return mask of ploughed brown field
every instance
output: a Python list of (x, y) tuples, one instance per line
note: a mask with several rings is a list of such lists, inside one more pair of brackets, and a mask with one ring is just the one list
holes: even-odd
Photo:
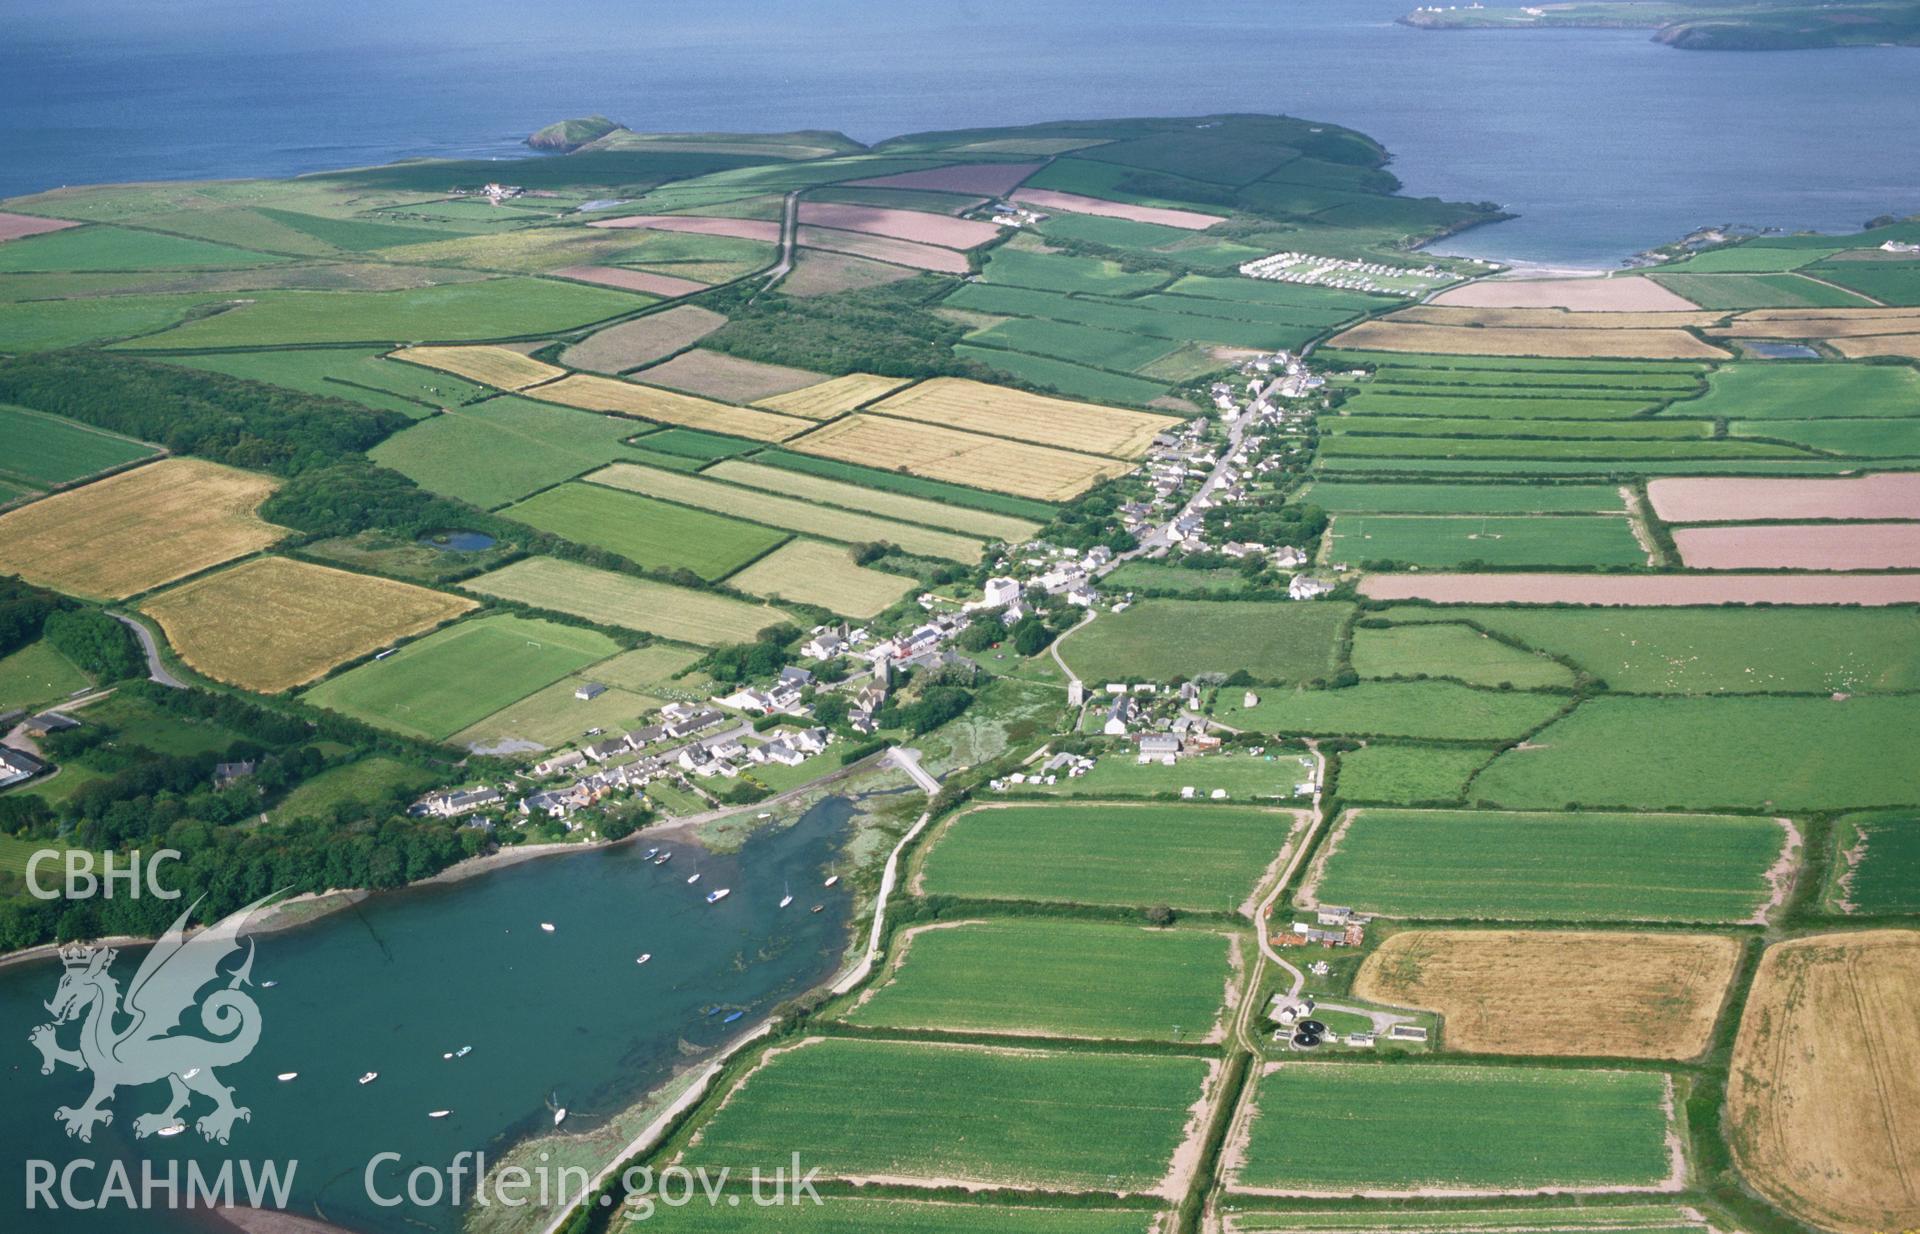
[(1002, 197), (1045, 164), (1038, 162), (1025, 163), (988, 163), (960, 164), (847, 182), (852, 186), (923, 190)]
[(0, 242), (67, 229), (82, 225), (77, 222), (58, 219), (53, 219), (0, 211)]
[(1223, 221), (1221, 217), (1187, 210), (1129, 204), (1054, 190), (1029, 188), (1017, 190), (1012, 196), (1012, 200), (1044, 210), (1054, 210), (1130, 220), (1190, 230), (1203, 230)]
[(706, 288), (707, 284), (684, 278), (608, 266), (576, 265), (551, 271), (552, 276), (633, 291), (669, 297), (688, 295)]
[(1730, 353), (1705, 343), (1682, 329), (1536, 328), (1490, 328), (1385, 320), (1363, 322), (1332, 339), (1333, 346), (1361, 350), (1469, 355), (1564, 358), (1727, 359)]
[(1556, 308), (1582, 312), (1632, 312), (1695, 311), (1698, 306), (1643, 276), (1605, 278), (1579, 278), (1482, 281), (1451, 289), (1433, 298), (1429, 303), (1444, 306), (1529, 309)]
[(1387, 1005), (1435, 1010), (1443, 1016), (1442, 1043), (1446, 1049), (1493, 1053), (1687, 1059), (1704, 1052), (1741, 952), (1738, 940), (1716, 935), (1534, 930), (1408, 930), (1389, 937), (1366, 959), (1351, 988), (1357, 997)]
[(821, 374), (801, 369), (749, 360), (718, 352), (695, 348), (633, 375), (637, 380), (728, 402), (747, 403), (801, 389), (820, 382)]
[(1647, 486), (1654, 510), (1662, 520), (1676, 523), (1800, 519), (1920, 519), (1920, 473), (1910, 472), (1839, 478), (1786, 478), (1680, 477), (1652, 479)]
[(726, 236), (777, 244), (781, 237), (781, 223), (774, 221), (703, 216), (637, 215), (592, 221), (588, 227), (611, 229), (643, 229), (682, 232), (693, 234)]
[(804, 247), (885, 262), (896, 265), (942, 273), (965, 274), (971, 269), (966, 256), (951, 249), (894, 238), (803, 224), (797, 231), (797, 241)]
[(1855, 570), (1896, 569), (1920, 566), (1920, 522), (1882, 523), (1745, 525), (1734, 527), (1699, 527), (1675, 529), (1672, 534), (1684, 565), (1698, 569), (1762, 569)]
[(1002, 233), (995, 224), (918, 211), (847, 204), (803, 202), (799, 208), (798, 221), (803, 224), (876, 235), (913, 242), (960, 249), (971, 248), (996, 238)]
[(1580, 604), (1602, 606), (1667, 606), (1771, 603), (1797, 605), (1853, 604), (1877, 606), (1920, 602), (1920, 575), (1700, 575), (1615, 576), (1560, 573), (1423, 573), (1371, 574), (1362, 579), (1358, 590), (1369, 599), (1394, 600), (1423, 599), (1439, 603)]
[(289, 533), (262, 519), (255, 512), (279, 485), (274, 478), (195, 459), (168, 458), (38, 500), (0, 516), (0, 574), (16, 573), (29, 582), (89, 598), (124, 599), (266, 547)]
[(1727, 1092), (1727, 1123), (1736, 1161), (1751, 1186), (1801, 1220), (1844, 1234), (1907, 1230), (1920, 1226), (1920, 1007), (1920, 930), (1883, 930), (1815, 936), (1776, 944), (1765, 953), (1751, 988), (1734, 1050)]
[(694, 305), (682, 305), (603, 328), (565, 349), (560, 358), (569, 366), (605, 373), (616, 373), (654, 362), (691, 346), (728, 322), (726, 316)]

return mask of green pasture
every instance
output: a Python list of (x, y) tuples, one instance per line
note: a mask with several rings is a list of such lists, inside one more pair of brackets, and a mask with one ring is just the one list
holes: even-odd
[(187, 237), (108, 226), (89, 226), (20, 239), (0, 245), (0, 273), (176, 270), (197, 267), (243, 267), (280, 263), (287, 258)]
[(1472, 773), (1492, 757), (1492, 748), (1439, 746), (1370, 742), (1362, 748), (1341, 754), (1338, 790), (1342, 800), (1364, 803), (1381, 802), (1400, 804), (1459, 800)]
[(388, 359), (381, 352), (336, 348), (315, 348), (223, 353), (170, 358), (169, 362), (318, 395), (349, 400), (376, 409), (397, 411), (417, 419), (431, 415), (434, 409), (455, 407), (492, 395), (492, 391), (455, 376)]
[(1869, 307), (1873, 301), (1850, 291), (1794, 273), (1756, 273), (1667, 274), (1654, 276), (1655, 282), (1709, 310), (1744, 310), (1764, 308), (1842, 307)]
[(48, 414), (0, 403), (0, 479), (27, 489), (41, 489), (64, 484), (154, 455), (159, 451), (147, 444)]
[[(1021, 381), (1056, 391), (1065, 396), (1099, 402), (1143, 405), (1165, 394), (1167, 388), (1164, 382), (1116, 373), (1061, 359), (1000, 348), (959, 344), (954, 347), (955, 356), (974, 361)], [(1021, 327), (1059, 327), (1061, 323), (1024, 320), (1009, 333), (1018, 334)]]
[(1356, 515), (1337, 515), (1332, 528), (1330, 554), (1335, 559), (1352, 562), (1395, 562), (1426, 567), (1452, 567), (1480, 561), (1493, 566), (1586, 567), (1645, 565), (1647, 557), (1626, 517), (1557, 515), (1537, 517)]
[(1559, 695), (1479, 689), (1444, 681), (1370, 682), (1335, 690), (1274, 690), (1261, 693), (1254, 707), (1243, 707), (1240, 690), (1222, 690), (1214, 716), (1227, 725), (1249, 731), (1280, 734), (1343, 735), (1491, 741), (1517, 739), (1552, 717), (1568, 701)]
[(1336, 514), (1513, 515), (1535, 513), (1624, 513), (1624, 503), (1618, 486), (1564, 484), (1428, 484), (1377, 482), (1316, 481), (1301, 493), (1301, 500)]
[(1912, 458), (1920, 455), (1920, 416), (1906, 419), (1861, 419), (1736, 421), (1729, 426), (1729, 432), (1736, 437), (1763, 437), (1781, 439), (1833, 454), (1863, 458)]
[(984, 282), (1065, 293), (1081, 292), (1111, 295), (1127, 295), (1154, 289), (1167, 282), (1171, 276), (1158, 272), (1127, 272), (1116, 262), (1061, 253), (1046, 253), (1003, 247), (993, 251), (981, 278)]
[(608, 550), (649, 569), (670, 570), (684, 568), (708, 580), (719, 579), (781, 544), (789, 534), (701, 510), (672, 504), (637, 494), (584, 483), (569, 483), (545, 491), (502, 511), (504, 515), (566, 539)]
[(1847, 260), (1826, 262), (1805, 269), (1805, 273), (1817, 276), (1825, 281), (1838, 284), (1886, 305), (1911, 307), (1920, 304), (1920, 261)]
[[(1908, 366), (1855, 363), (1785, 363), (1777, 361), (1745, 361), (1722, 366), (1709, 375), (1707, 390), (1701, 397), (1672, 404), (1670, 414), (1743, 421), (1816, 420), (1839, 418), (1899, 418), (1920, 415), (1920, 371)], [(1747, 431), (1764, 436), (1765, 425), (1747, 425)]]
[(1844, 911), (1863, 915), (1920, 913), (1920, 813), (1907, 810), (1846, 816), (1835, 824), (1835, 846), (1831, 856), (1827, 901)]
[(0, 713), (34, 708), (61, 701), (90, 684), (90, 677), (47, 641), (38, 639), (0, 658)]
[(1561, 663), (1532, 652), (1521, 650), (1464, 625), (1429, 624), (1380, 628), (1362, 625), (1354, 630), (1351, 657), (1354, 670), (1364, 678), (1445, 677), (1475, 685), (1526, 689), (1573, 686), (1574, 674)]
[(628, 419), (569, 409), (512, 396), (500, 396), (477, 404), (453, 407), (421, 421), (376, 446), (370, 453), (376, 463), (405, 474), (425, 489), (481, 507), (494, 508), (615, 461), (637, 461), (636, 452), (623, 443), (640, 426)]
[(944, 502), (949, 504), (1005, 514), (1042, 523), (1050, 522), (1057, 511), (1055, 506), (1043, 502), (841, 461), (770, 448), (752, 457), (753, 462), (887, 491)]
[(1346, 400), (1341, 411), (1353, 415), (1424, 416), (1449, 419), (1476, 418), (1505, 420), (1528, 419), (1567, 420), (1618, 420), (1635, 417), (1657, 405), (1657, 401), (1640, 398), (1584, 397), (1557, 390), (1536, 393), (1529, 390), (1495, 394), (1459, 393), (1437, 387), (1365, 387)]
[(1243, 668), (1257, 680), (1294, 684), (1327, 677), (1334, 671), (1341, 630), (1354, 607), (1329, 600), (1309, 604), (1261, 605), (1227, 601), (1152, 599), (1137, 602), (1119, 614), (1103, 614), (1062, 641), (1058, 650), (1077, 674), (1097, 685), (1110, 681), (1162, 681), (1209, 672), (1229, 673)]
[(1130, 744), (1100, 753), (1092, 770), (1074, 778), (1057, 773), (1053, 785), (1028, 783), (1023, 790), (1065, 797), (1117, 798), (1172, 795), (1191, 788), (1193, 796), (1206, 801), (1215, 790), (1226, 792), (1228, 800), (1266, 799), (1284, 803), (1294, 799), (1296, 787), (1313, 776), (1312, 759), (1283, 751), (1255, 754), (1223, 750), (1200, 756), (1182, 756), (1169, 766), (1159, 757), (1142, 762)]

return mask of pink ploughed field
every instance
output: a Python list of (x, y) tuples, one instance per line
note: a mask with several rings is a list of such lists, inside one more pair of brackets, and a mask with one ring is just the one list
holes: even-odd
[(1040, 168), (1042, 162), (1026, 163), (989, 163), (961, 164), (847, 182), (852, 186), (925, 190), (1002, 197)]
[(1663, 520), (1676, 523), (1808, 519), (1920, 519), (1920, 473), (1889, 473), (1845, 478), (1661, 478), (1650, 481), (1648, 489), (1655, 513)]
[(1482, 281), (1447, 290), (1430, 301), (1435, 305), (1489, 308), (1558, 308), (1571, 311), (1626, 312), (1695, 310), (1698, 306), (1649, 279), (1634, 276), (1615, 278), (1578, 278)]
[(1002, 233), (994, 224), (917, 211), (843, 204), (803, 202), (798, 209), (800, 223), (953, 248), (970, 248), (996, 238)]
[(639, 292), (671, 297), (685, 295), (705, 289), (709, 285), (692, 280), (616, 267), (583, 265), (566, 267), (551, 272), (557, 277)]
[(1920, 566), (1920, 523), (1792, 524), (1681, 528), (1671, 533), (1685, 566), (1700, 569), (1780, 569), (1847, 570), (1899, 569)]
[(38, 217), (7, 212), (0, 212), (0, 242), (77, 227), (82, 224), (73, 221)]
[(1632, 576), (1553, 573), (1507, 573), (1403, 574), (1370, 574), (1361, 580), (1359, 592), (1370, 599), (1391, 600), (1423, 599), (1439, 603), (1584, 604), (1598, 606), (1671, 606), (1768, 603), (1803, 605), (1851, 605), (1878, 606), (1920, 602), (1920, 575), (1698, 575), (1654, 575)]
[(802, 247), (867, 258), (896, 265), (943, 273), (964, 274), (969, 272), (970, 266), (965, 256), (951, 249), (863, 233), (837, 230), (813, 226), (800, 226), (797, 240)]
[(699, 216), (641, 215), (599, 220), (589, 223), (590, 227), (616, 229), (647, 229), (723, 236), (777, 243), (781, 237), (781, 225), (776, 221)]
[(1221, 217), (1185, 210), (1129, 204), (1053, 190), (1028, 188), (1017, 190), (1011, 200), (1039, 208), (1117, 218), (1190, 230), (1203, 230), (1222, 221)]

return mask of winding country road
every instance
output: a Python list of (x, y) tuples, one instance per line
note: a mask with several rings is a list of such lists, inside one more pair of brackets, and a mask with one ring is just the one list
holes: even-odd
[(170, 688), (185, 689), (187, 685), (172, 674), (163, 663), (151, 631), (139, 621), (119, 613), (108, 614), (131, 629), (140, 643), (147, 663), (149, 680)]

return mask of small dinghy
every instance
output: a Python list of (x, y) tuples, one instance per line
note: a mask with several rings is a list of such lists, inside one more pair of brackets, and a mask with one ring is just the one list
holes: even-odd
[(551, 922), (541, 922), (540, 927), (543, 932), (551, 933), (555, 932), (556, 928)]
[(652, 860), (661, 851), (657, 846), (652, 848), (647, 849), (643, 855), (643, 860)]
[(176, 1122), (160, 1129), (155, 1133), (162, 1137), (169, 1137), (181, 1134), (186, 1130), (186, 1125), (182, 1122)]
[(261, 989), (269, 989), (277, 987), (279, 983), (277, 980), (269, 980), (261, 983)]
[(291, 1071), (279, 1073), (276, 1078), (280, 1082), (289, 1082), (297, 1078), (299, 1072)]
[(637, 957), (635, 963), (638, 965), (643, 965), (649, 962), (652, 957), (652, 953), (643, 953)]
[(686, 878), (686, 883), (690, 885), (698, 882), (700, 878), (700, 874), (697, 872)]
[(829, 888), (835, 886), (839, 881), (839, 875), (833, 875), (826, 879), (823, 886)]
[(555, 1110), (553, 1118), (553, 1125), (558, 1126), (564, 1121), (568, 1114), (566, 1107), (560, 1107)]
[(448, 1116), (452, 1112), (447, 1109), (441, 1109), (428, 1112), (427, 1118), (432, 1119), (442, 1119)]
[(734, 1011), (724, 1018), (722, 1024), (730, 1024), (736, 1022), (744, 1016), (744, 1011)]
[(669, 851), (663, 853), (653, 860), (656, 866), (665, 865), (670, 859), (673, 854)]

